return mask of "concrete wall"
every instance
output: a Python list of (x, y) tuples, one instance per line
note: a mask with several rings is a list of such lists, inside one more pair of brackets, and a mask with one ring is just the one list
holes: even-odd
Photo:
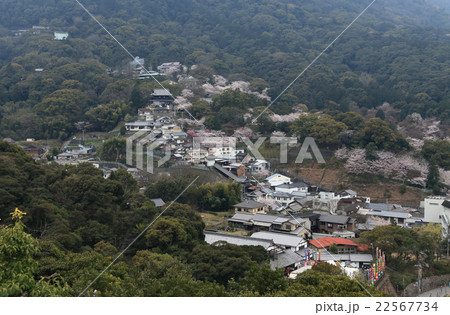
[[(432, 290), (441, 286), (448, 286), (450, 281), (450, 274), (447, 275), (435, 276), (434, 276), (423, 279), (422, 282), (421, 293), (426, 292)], [(417, 296), (417, 286), (413, 283), (407, 286), (405, 290), (405, 296), (409, 297), (413, 297)]]

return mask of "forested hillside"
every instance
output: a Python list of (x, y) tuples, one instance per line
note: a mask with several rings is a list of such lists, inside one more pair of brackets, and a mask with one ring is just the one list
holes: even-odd
[[(135, 1), (84, 1), (88, 9), (134, 54), (145, 58), (147, 66), (154, 67), (166, 61), (179, 61), (186, 65), (201, 64), (211, 68), (209, 73), (219, 74), (231, 79), (243, 79), (249, 81), (254, 91), (269, 88), (269, 95), (273, 98), (295, 78), (369, 3), (345, 0), (289, 1), (274, 0), (254, 1)], [(2, 135), (17, 138), (66, 138), (75, 131), (74, 122), (92, 117), (95, 107), (102, 104), (121, 112), (106, 128), (111, 128), (128, 113), (135, 112), (128, 105), (134, 84), (130, 79), (109, 77), (106, 73), (107, 68), (120, 66), (129, 60), (129, 56), (73, 1), (7, 1), (0, 2), (0, 66), (0, 123)], [(416, 111), (424, 117), (435, 116), (448, 122), (450, 104), (449, 87), (450, 69), (448, 55), (450, 40), (450, 15), (421, 0), (395, 1), (378, 0), (292, 88), (271, 110), (277, 114), (291, 113), (293, 104), (304, 103), (311, 109), (331, 109), (345, 112), (355, 108), (367, 110), (388, 102), (400, 111), (399, 120)], [(26, 32), (19, 36), (13, 36), (14, 30), (30, 28), (34, 25), (47, 26), (54, 30), (68, 31), (70, 35), (67, 41), (53, 41), (53, 32)], [(43, 68), (44, 72), (36, 73), (35, 68)], [(114, 100), (123, 104), (110, 104)]]

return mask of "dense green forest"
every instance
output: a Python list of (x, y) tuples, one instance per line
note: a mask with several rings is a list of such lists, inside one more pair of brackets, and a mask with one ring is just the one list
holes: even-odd
[[(179, 61), (186, 65), (201, 64), (212, 73), (220, 74), (232, 80), (243, 79), (251, 83), (254, 90), (269, 88), (269, 96), (275, 97), (334, 39), (369, 2), (342, 0), (293, 1), (275, 0), (253, 1), (141, 1), (83, 1), (87, 8), (134, 54), (145, 58), (147, 66), (154, 68), (163, 62)], [(109, 77), (105, 69), (123, 66), (130, 58), (74, 1), (7, 1), (0, 2), (0, 128), (2, 136), (64, 139), (76, 131), (75, 122), (90, 119), (97, 129), (112, 129), (127, 113), (133, 114), (138, 103), (132, 91), (138, 91), (144, 97), (153, 84), (147, 83), (135, 89), (135, 82), (124, 77)], [(447, 58), (450, 40), (450, 15), (424, 1), (417, 0), (399, 1), (379, 0), (322, 56), (271, 110), (275, 113), (284, 114), (291, 112), (293, 104), (304, 103), (311, 110), (335, 110), (346, 112), (353, 108), (368, 110), (389, 101), (399, 112), (398, 119), (402, 120), (407, 114), (418, 111), (423, 117), (436, 116), (448, 123), (450, 110), (449, 83), (450, 62)], [(14, 37), (14, 30), (30, 28), (34, 25), (49, 26), (52, 31), (35, 34), (30, 31)], [(53, 41), (53, 30), (67, 30), (70, 35), (67, 41)], [(191, 73), (201, 79), (206, 77), (198, 71)], [(43, 68), (45, 72), (35, 73), (35, 68)]]

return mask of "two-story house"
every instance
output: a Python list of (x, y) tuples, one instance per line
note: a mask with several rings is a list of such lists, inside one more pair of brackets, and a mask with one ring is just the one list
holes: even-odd
[(352, 231), (352, 232), (357, 230), (357, 220), (348, 216), (339, 215), (321, 214), (319, 220), (319, 228), (320, 232), (331, 233), (338, 231)]
[(306, 196), (308, 192), (309, 185), (303, 182), (293, 182), (295, 183), (282, 184), (275, 187), (275, 191), (279, 192), (290, 193), (288, 194), (302, 193)]

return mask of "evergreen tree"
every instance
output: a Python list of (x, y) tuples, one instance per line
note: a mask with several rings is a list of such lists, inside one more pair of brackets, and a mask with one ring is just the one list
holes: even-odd
[(145, 103), (142, 97), (140, 92), (139, 83), (136, 83), (134, 86), (130, 96), (131, 105), (133, 110), (133, 112), (140, 108), (144, 107), (145, 105)]
[(437, 166), (434, 160), (430, 162), (429, 167), (429, 173), (427, 177), (426, 186), (434, 191), (432, 192), (439, 195), (441, 191), (439, 180), (439, 171)]
[(385, 118), (385, 114), (383, 110), (381, 109), (379, 109), (376, 114), (376, 117), (382, 119), (380, 120), (385, 120), (386, 116)]

